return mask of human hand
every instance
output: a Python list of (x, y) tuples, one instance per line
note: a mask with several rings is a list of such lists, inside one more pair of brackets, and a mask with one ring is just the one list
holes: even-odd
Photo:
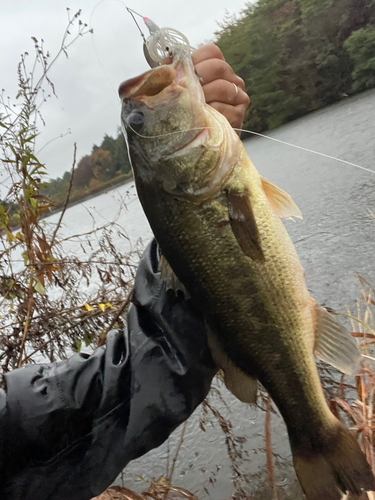
[(208, 104), (225, 116), (233, 128), (238, 129), (242, 127), (245, 112), (250, 102), (249, 96), (245, 93), (245, 85), (243, 80), (235, 74), (230, 65), (226, 62), (220, 49), (214, 45), (205, 45), (194, 51), (192, 55), (192, 59), (197, 75), (201, 78), (202, 86), (207, 104)]

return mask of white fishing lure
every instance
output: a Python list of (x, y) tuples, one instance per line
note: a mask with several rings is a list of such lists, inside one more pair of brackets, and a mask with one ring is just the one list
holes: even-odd
[[(132, 16), (140, 32), (147, 50), (145, 54), (146, 58), (152, 67), (152, 61), (158, 64), (161, 64), (165, 58), (182, 51), (190, 54), (195, 50), (191, 46), (188, 39), (184, 34), (177, 30), (169, 27), (159, 28), (151, 19), (141, 15), (132, 9), (126, 7), (128, 11)], [(133, 14), (135, 14), (143, 19), (144, 22), (149, 31), (149, 37), (146, 39)], [(147, 56), (151, 58), (151, 62), (149, 61)]]

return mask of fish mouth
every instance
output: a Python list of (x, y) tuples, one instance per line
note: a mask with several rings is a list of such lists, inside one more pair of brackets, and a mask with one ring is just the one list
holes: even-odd
[(170, 65), (163, 65), (152, 69), (134, 78), (124, 81), (119, 88), (119, 96), (122, 100), (137, 99), (143, 100), (148, 97), (153, 97), (158, 95), (175, 81), (178, 72)]
[(188, 92), (192, 94), (191, 103), (193, 109), (193, 113), (196, 117), (196, 129), (193, 125), (191, 129), (179, 131), (182, 133), (187, 133), (189, 138), (187, 143), (171, 152), (167, 157), (170, 158), (177, 156), (183, 155), (185, 151), (193, 147), (202, 146), (207, 139), (209, 135), (206, 125), (206, 121), (202, 114), (202, 104), (204, 104), (204, 96), (202, 103), (200, 98), (196, 98), (196, 90), (195, 86), (199, 86), (199, 91), (201, 86), (194, 73), (194, 69), (183, 61), (179, 60), (171, 64), (162, 65), (151, 69), (144, 73), (138, 76), (125, 81), (119, 87), (119, 96), (123, 103), (131, 101), (138, 101), (144, 104), (149, 110), (153, 110), (159, 106), (169, 107), (174, 100), (178, 98), (184, 92)]

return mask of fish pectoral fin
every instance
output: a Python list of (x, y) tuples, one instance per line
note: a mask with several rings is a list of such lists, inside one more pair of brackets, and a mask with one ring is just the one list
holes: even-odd
[(339, 323), (337, 319), (323, 307), (315, 303), (316, 319), (315, 356), (319, 359), (329, 364), (344, 373), (350, 375), (355, 374), (359, 367), (361, 356), (356, 342), (347, 329)]
[(262, 186), (268, 200), (270, 204), (276, 215), (282, 218), (291, 219), (292, 221), (294, 217), (302, 219), (302, 214), (298, 207), (295, 203), (290, 195), (275, 185), (265, 179), (266, 178), (261, 177)]
[(178, 278), (172, 269), (165, 257), (161, 254), (158, 267), (161, 274), (161, 280), (165, 282), (167, 290), (171, 289), (177, 294), (178, 290), (184, 293), (185, 299), (190, 298), (190, 295), (183, 284)]
[(261, 244), (259, 232), (251, 205), (248, 191), (246, 190), (241, 193), (234, 191), (227, 192), (228, 212), (231, 228), (241, 248), (246, 255), (254, 260), (264, 261), (265, 259)]

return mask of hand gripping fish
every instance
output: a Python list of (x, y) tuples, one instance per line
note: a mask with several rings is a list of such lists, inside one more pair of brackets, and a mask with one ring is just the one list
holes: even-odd
[(138, 195), (163, 255), (161, 271), (169, 286), (185, 289), (190, 297), (203, 313), (207, 324), (210, 347), (217, 363), (223, 369), (227, 387), (243, 402), (255, 402), (257, 379), (266, 388), (280, 411), (287, 426), (296, 473), (308, 500), (339, 500), (346, 490), (359, 495), (362, 491), (375, 489), (372, 472), (354, 437), (331, 412), (326, 402), (313, 355), (344, 372), (352, 374), (358, 367), (360, 356), (354, 340), (327, 310), (317, 305), (306, 288), (304, 273), (293, 245), (279, 217), (300, 217), (300, 213), (290, 196), (260, 176), (247, 155), (241, 141), (223, 116), (205, 103), (203, 91), (194, 70), (189, 50), (174, 50), (172, 64), (160, 66), (121, 84), (119, 91), (122, 102), (122, 122), (133, 168)]

